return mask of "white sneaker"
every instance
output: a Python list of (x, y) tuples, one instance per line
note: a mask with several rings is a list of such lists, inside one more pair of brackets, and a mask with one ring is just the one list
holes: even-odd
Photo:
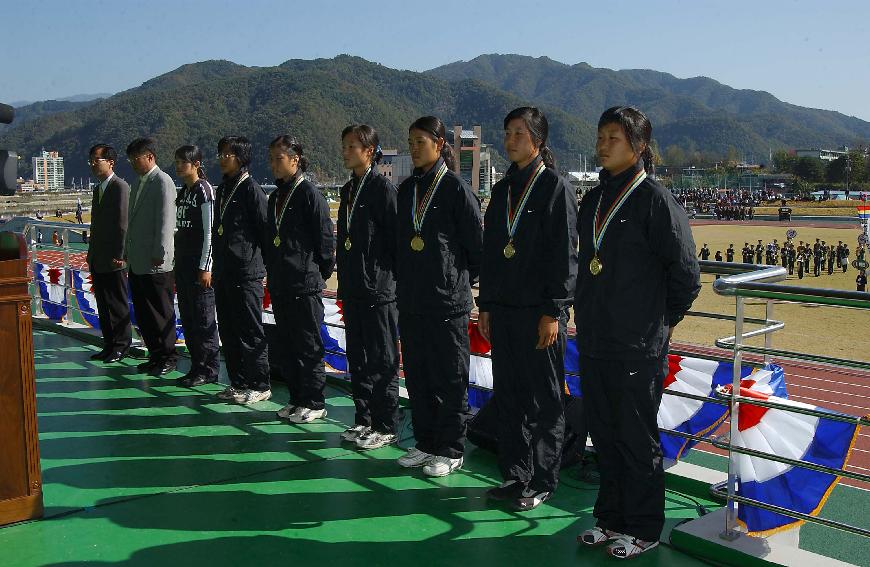
[(363, 425), (355, 425), (347, 429), (341, 434), (342, 439), (349, 442), (355, 442), (369, 434), (371, 432), (371, 428), (367, 426)]
[(441, 456), (434, 456), (428, 465), (423, 466), (423, 471), (427, 476), (438, 477), (446, 476), (455, 470), (461, 467), (463, 463), (463, 458), (461, 457), (457, 459)]
[(612, 556), (619, 559), (631, 559), (658, 546), (659, 542), (657, 541), (652, 542), (640, 540), (629, 535), (623, 535), (607, 547), (607, 552)]
[(287, 418), (294, 423), (309, 423), (315, 420), (323, 418), (327, 415), (326, 409), (317, 410), (301, 407), (296, 408), (294, 412)]
[(362, 449), (376, 449), (396, 442), (396, 435), (391, 433), (383, 433), (376, 431), (371, 431), (368, 435), (359, 437), (356, 441), (357, 446)]
[(289, 419), (290, 415), (296, 410), (296, 406), (291, 403), (289, 403), (276, 412), (277, 416), (282, 419)]
[(260, 391), (254, 390), (245, 390), (243, 399), (239, 402), (245, 405), (249, 405), (258, 402), (267, 400), (271, 398), (272, 394), (271, 390)]
[(423, 466), (428, 464), (433, 459), (433, 455), (422, 451), (413, 446), (412, 448), (408, 449), (407, 453), (398, 459), (397, 461), (400, 466), (408, 468)]
[(238, 390), (231, 386), (227, 386), (224, 390), (220, 392), (216, 395), (219, 399), (226, 400), (231, 400), (241, 402), (245, 394), (244, 390)]

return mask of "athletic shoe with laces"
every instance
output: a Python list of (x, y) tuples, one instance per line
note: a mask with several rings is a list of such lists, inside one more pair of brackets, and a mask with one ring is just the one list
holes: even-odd
[(432, 460), (434, 456), (430, 454), (420, 450), (415, 447), (410, 447), (405, 455), (401, 456), (397, 461), (400, 466), (407, 468), (418, 467), (426, 465)]
[(239, 402), (243, 400), (245, 394), (244, 390), (240, 390), (236, 389), (232, 386), (228, 386), (216, 395), (219, 398), (223, 400), (230, 400)]
[(284, 419), (289, 419), (290, 415), (292, 415), (296, 409), (296, 406), (290, 402), (276, 412), (277, 417)]
[(292, 423), (309, 423), (318, 419), (324, 418), (327, 414), (326, 409), (316, 410), (299, 406), (288, 418)]
[(356, 442), (362, 437), (366, 436), (371, 432), (371, 428), (367, 426), (363, 425), (355, 425), (342, 432), (341, 437), (344, 441), (352, 442)]
[(658, 546), (659, 542), (655, 541), (651, 542), (642, 540), (628, 535), (623, 535), (607, 547), (607, 552), (612, 556), (619, 559), (631, 559)]
[(518, 498), (525, 487), (523, 483), (515, 479), (511, 479), (502, 483), (500, 486), (491, 488), (485, 492), (488, 499), (499, 501), (512, 500)]
[(367, 435), (359, 437), (356, 441), (357, 446), (362, 449), (376, 449), (396, 442), (396, 435), (391, 433), (384, 433), (372, 430)]
[(516, 500), (514, 500), (513, 505), (514, 509), (521, 511), (527, 511), (536, 508), (541, 504), (550, 498), (551, 493), (546, 491), (540, 491), (530, 488), (525, 488)]
[(436, 477), (441, 477), (446, 476), (455, 470), (461, 467), (463, 463), (463, 457), (457, 458), (453, 458), (435, 455), (429, 463), (423, 467), (423, 471), (427, 476)]
[(271, 390), (260, 391), (249, 389), (250, 390), (245, 390), (243, 400), (239, 402), (245, 405), (249, 405), (258, 402), (267, 400), (271, 398), (272, 394)]
[(578, 542), (590, 546), (599, 546), (625, 536), (623, 534), (597, 526), (586, 530), (576, 537)]

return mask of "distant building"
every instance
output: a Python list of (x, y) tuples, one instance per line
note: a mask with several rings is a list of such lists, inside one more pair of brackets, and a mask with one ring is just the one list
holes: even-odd
[(808, 157), (830, 162), (846, 155), (847, 153), (846, 147), (841, 150), (819, 149), (799, 149), (795, 150), (795, 156), (799, 158)]
[(471, 130), (463, 130), (461, 125), (455, 125), (454, 130), (454, 149), (457, 159), (457, 173), (471, 188), (475, 194), (479, 194), (481, 187), (481, 128), (478, 124)]
[(394, 176), (393, 160), (395, 159), (398, 154), (398, 149), (382, 149), (383, 156), (381, 161), (378, 165), (378, 171), (397, 186), (398, 184)]
[(413, 165), (410, 154), (398, 154), (391, 157), (391, 171), (393, 183), (397, 186), (412, 175), (414, 166)]
[(479, 179), (479, 184), (478, 195), (481, 197), (489, 197), (492, 187), (495, 183), (494, 179), (495, 175), (494, 168), (492, 164), (492, 158), (488, 144), (481, 144), (480, 156)]
[(48, 152), (43, 150), (40, 156), (32, 158), (34, 182), (35, 186), (40, 186), (47, 190), (61, 190), (64, 186), (64, 164), (63, 159), (58, 152)]

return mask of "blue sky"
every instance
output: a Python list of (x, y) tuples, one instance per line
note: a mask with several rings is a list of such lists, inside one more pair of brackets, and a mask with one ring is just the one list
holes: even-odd
[(122, 91), (189, 62), (224, 58), (244, 65), (271, 66), (292, 58), (311, 59), (349, 53), (396, 68), (422, 70), (485, 53), (516, 53), (547, 57), (570, 64), (585, 62), (597, 67), (656, 69), (682, 78), (706, 75), (733, 87), (768, 91), (781, 99), (798, 105), (835, 110), (870, 121), (870, 1), (847, 0), (834, 3), (801, 0), (709, 1), (666, 0), (635, 2), (626, 0), (578, 1), (455, 0), (382, 2), (311, 0), (304, 2), (269, 0), (150, 0), (22, 0), (4, 3), (0, 53), (0, 102), (57, 98), (76, 94)]

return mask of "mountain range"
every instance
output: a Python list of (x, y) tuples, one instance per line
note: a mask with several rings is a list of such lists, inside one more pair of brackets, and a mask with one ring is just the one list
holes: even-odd
[[(343, 178), (339, 135), (344, 126), (357, 122), (371, 123), (381, 133), (381, 146), (404, 148), (408, 124), (421, 115), (435, 114), (447, 124), (482, 125), (484, 141), (501, 153), (502, 119), (511, 108), (529, 103), (540, 107), (550, 120), (550, 142), (561, 170), (579, 169), (581, 153), (591, 162), (598, 115), (609, 106), (628, 104), (640, 107), (651, 119), (659, 151), (675, 145), (685, 151), (721, 156), (731, 152), (765, 161), (770, 150), (867, 144), (870, 139), (870, 123), (832, 111), (805, 108), (783, 102), (766, 92), (734, 89), (705, 77), (682, 79), (652, 70), (611, 70), (582, 64), (568, 65), (550, 59), (513, 55), (482, 55), (470, 61), (455, 62), (422, 73), (394, 69), (344, 54), (331, 59), (291, 60), (274, 67), (247, 67), (227, 61), (209, 61), (185, 65), (131, 89), (105, 98), (83, 101), (44, 101), (16, 109), (16, 122), (0, 131), (0, 147), (11, 149), (28, 158), (42, 148), (56, 150), (66, 157), (67, 177), (87, 176), (86, 149), (98, 141), (110, 142), (121, 151), (136, 136), (153, 134), (160, 143), (159, 161), (171, 172), (172, 149), (189, 142), (203, 146), (209, 175), (216, 178), (216, 140), (227, 134), (244, 134), (253, 140), (255, 157), (251, 168), (257, 179), (269, 178), (266, 147), (274, 136), (289, 132), (301, 139), (317, 176)], [(133, 172), (122, 162), (118, 171), (129, 179)], [(29, 159), (24, 161), (21, 174), (29, 174)]]

